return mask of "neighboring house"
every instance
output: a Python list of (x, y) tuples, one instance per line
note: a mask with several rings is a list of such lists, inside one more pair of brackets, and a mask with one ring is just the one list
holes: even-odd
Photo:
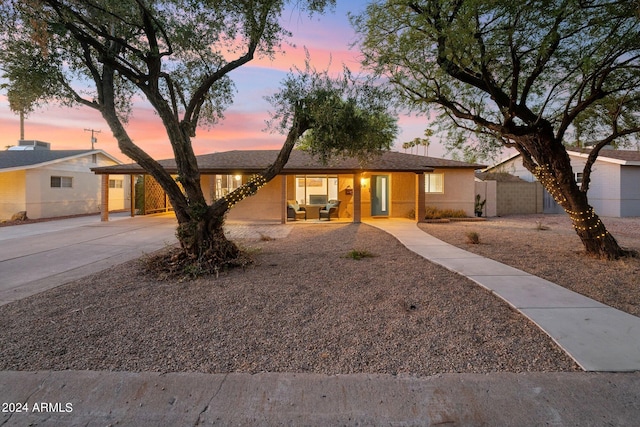
[[(91, 172), (91, 167), (116, 165), (122, 163), (102, 150), (51, 150), (49, 143), (38, 141), (19, 141), (19, 145), (0, 152), (0, 219), (9, 219), (18, 212), (26, 211), (28, 218), (35, 219), (80, 214), (100, 212), (101, 202), (100, 179)], [(128, 209), (130, 201), (129, 176), (111, 176), (108, 184), (114, 187), (110, 195), (109, 205), (112, 210)]]
[[(386, 152), (361, 165), (356, 158), (333, 158), (326, 165), (303, 151), (294, 150), (281, 174), (269, 182), (255, 195), (239, 202), (228, 214), (229, 220), (265, 220), (287, 222), (287, 204), (294, 201), (307, 209), (307, 219), (318, 219), (318, 211), (330, 200), (340, 200), (338, 217), (356, 222), (364, 218), (383, 217), (424, 218), (425, 206), (432, 206), (443, 209), (461, 209), (473, 217), (475, 192), (474, 185), (474, 170), (483, 166), (456, 161), (395, 152)], [(231, 151), (197, 156), (203, 190), (209, 202), (224, 196), (248, 180), (250, 176), (264, 170), (277, 156), (278, 150), (252, 150), (248, 151)], [(143, 175), (144, 171), (138, 164), (91, 168), (95, 173), (103, 176), (103, 183), (112, 174)], [(159, 161), (170, 174), (177, 174), (175, 159)], [(145, 184), (145, 193), (150, 192), (150, 187)], [(163, 204), (163, 197), (153, 196)]]
[[(624, 150), (602, 149), (592, 168), (591, 179), (588, 192), (589, 202), (599, 215), (613, 217), (631, 217), (640, 216), (640, 162), (640, 151), (634, 150)], [(526, 181), (532, 182), (536, 179), (523, 165), (521, 155), (517, 154), (487, 169), (483, 172), (504, 172), (517, 176)], [(573, 169), (577, 182), (581, 184), (583, 169), (590, 151), (586, 149), (568, 148), (567, 151), (570, 157)], [(558, 213), (563, 211), (545, 190), (544, 195), (544, 213)]]

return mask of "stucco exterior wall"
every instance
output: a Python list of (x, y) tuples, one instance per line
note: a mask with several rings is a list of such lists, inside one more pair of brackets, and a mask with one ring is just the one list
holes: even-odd
[[(485, 204), (483, 210), (483, 216), (489, 217), (493, 217), (497, 216), (497, 181), (487, 181), (475, 180), (475, 193), (480, 195), (480, 201), (485, 200)], [(475, 207), (475, 198), (474, 200), (474, 209)]]
[[(90, 167), (115, 165), (117, 163), (102, 154), (88, 155), (44, 166), (23, 171), (25, 175), (24, 183), (24, 202), (28, 217), (33, 219), (100, 212), (101, 198), (100, 189), (101, 177), (94, 174), (90, 171)], [(110, 178), (123, 180), (123, 189), (110, 189), (109, 193), (110, 199), (109, 206), (111, 210), (127, 209), (130, 203), (129, 184), (128, 178), (118, 175)], [(68, 177), (72, 178), (72, 188), (51, 188), (51, 176)]]
[(26, 196), (25, 170), (16, 171), (0, 173), (0, 220), (9, 220), (15, 213), (26, 210)]
[[(278, 176), (262, 188), (257, 194), (238, 203), (228, 214), (227, 218), (231, 220), (246, 221), (276, 221), (280, 220), (286, 200), (296, 200), (295, 175)], [(427, 194), (425, 205), (446, 209), (463, 209), (469, 216), (473, 215), (475, 191), (474, 184), (474, 171), (470, 169), (444, 169), (438, 172), (445, 174), (444, 183), (444, 191), (441, 195)], [(389, 217), (406, 218), (415, 215), (415, 205), (416, 177), (415, 173), (375, 173), (374, 175), (389, 175)], [(339, 213), (340, 218), (354, 218), (354, 198), (355, 185), (353, 174), (338, 175), (338, 197), (341, 202)], [(361, 174), (361, 215), (363, 219), (371, 218), (371, 173), (365, 172)], [(309, 207), (308, 212), (308, 219), (317, 219), (317, 207)], [(282, 179), (286, 180), (286, 194), (283, 201), (282, 184)], [(208, 184), (203, 183), (203, 191), (208, 194)]]
[(463, 210), (468, 216), (474, 216), (475, 190), (475, 179), (474, 170), (470, 169), (435, 169), (433, 173), (444, 173), (444, 189), (443, 193), (426, 193), (425, 201), (425, 205), (435, 207), (438, 209), (448, 209)]
[[(43, 218), (77, 214), (96, 213), (100, 212), (100, 177), (90, 172), (83, 172), (73, 171), (66, 168), (50, 167), (30, 170), (26, 170), (26, 182), (27, 186), (26, 199), (26, 206), (29, 218)], [(51, 188), (51, 176), (72, 177), (72, 188)]]
[(416, 173), (394, 173), (391, 177), (390, 187), (391, 197), (390, 216), (398, 218), (415, 218), (415, 209)]
[[(619, 217), (621, 213), (621, 168), (619, 164), (604, 162), (597, 159), (592, 168), (590, 185), (587, 194), (589, 202), (593, 207), (598, 215), (605, 216)], [(575, 174), (583, 171), (586, 159), (575, 156), (571, 156), (572, 167)]]
[[(255, 195), (246, 198), (237, 203), (227, 214), (227, 220), (250, 221), (281, 221), (282, 205), (286, 202), (282, 200), (282, 176), (277, 176), (260, 189)], [(243, 177), (243, 182), (248, 178)]]
[(338, 214), (340, 218), (348, 218), (352, 219), (354, 214), (354, 210), (353, 201), (354, 200), (353, 191), (354, 186), (353, 175), (338, 175), (338, 188), (339, 200), (341, 201)]

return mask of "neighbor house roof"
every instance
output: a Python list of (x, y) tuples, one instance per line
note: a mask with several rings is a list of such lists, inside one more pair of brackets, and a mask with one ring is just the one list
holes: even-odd
[[(640, 150), (626, 150), (604, 149), (599, 152), (598, 160), (614, 163), (627, 166), (640, 166)], [(567, 150), (570, 155), (575, 155), (580, 157), (587, 158), (591, 151), (591, 149), (583, 149), (571, 148)]]
[(7, 151), (0, 151), (0, 172), (7, 172), (17, 170), (30, 169), (61, 162), (91, 154), (103, 154), (115, 162), (120, 163), (117, 159), (102, 150), (38, 150), (16, 151), (5, 150)]
[[(299, 150), (293, 150), (289, 159), (282, 172), (283, 174), (310, 173), (354, 173), (362, 170), (385, 172), (413, 172), (418, 173), (431, 172), (437, 168), (462, 168), (477, 169), (484, 166), (457, 161), (389, 151), (378, 156), (374, 156), (362, 164), (355, 158), (336, 157), (331, 159), (325, 164), (309, 153)], [(277, 157), (279, 150), (238, 150), (215, 153), (197, 156), (198, 165), (202, 174), (250, 174), (260, 172), (270, 165)], [(135, 164), (131, 164), (92, 168), (96, 174), (136, 174), (145, 173), (141, 166)], [(169, 173), (177, 173), (175, 158), (158, 161)]]
[(504, 172), (476, 172), (475, 176), (478, 179), (484, 181), (510, 182), (526, 182), (521, 178), (517, 176)]
[[(640, 166), (640, 150), (628, 150), (604, 149), (599, 152), (598, 159), (600, 161), (628, 166)], [(586, 160), (592, 149), (583, 149), (567, 147), (567, 151), (569, 155), (585, 158)], [(501, 161), (485, 169), (484, 172), (495, 170), (501, 166), (521, 156), (518, 152)]]

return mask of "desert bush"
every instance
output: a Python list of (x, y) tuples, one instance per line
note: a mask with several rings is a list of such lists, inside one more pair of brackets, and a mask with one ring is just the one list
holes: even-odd
[(374, 254), (366, 250), (359, 250), (353, 249), (347, 253), (346, 257), (349, 258), (356, 260), (360, 260), (364, 258), (368, 258), (376, 256)]
[(471, 231), (466, 233), (467, 241), (468, 243), (473, 244), (479, 244), (480, 242), (480, 238), (478, 233), (476, 232)]
[(426, 209), (425, 219), (432, 219), (455, 218), (464, 218), (468, 217), (464, 210), (458, 209), (460, 210), (450, 209), (439, 209), (435, 207), (431, 206), (427, 206)]

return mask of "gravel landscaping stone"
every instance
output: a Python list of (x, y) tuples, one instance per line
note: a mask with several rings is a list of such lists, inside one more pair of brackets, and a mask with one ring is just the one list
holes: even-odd
[[(237, 240), (256, 260), (252, 266), (223, 273), (217, 278), (205, 278), (189, 281), (158, 281), (143, 271), (143, 261), (133, 261), (40, 294), (0, 307), (0, 370), (90, 370), (223, 373), (230, 372), (308, 372), (328, 374), (367, 373), (404, 374), (424, 376), (447, 372), (546, 371), (575, 371), (580, 369), (547, 335), (508, 305), (465, 278), (433, 264), (407, 250), (390, 235), (364, 224), (295, 224), (286, 237), (273, 239), (243, 239)], [(481, 222), (471, 224), (480, 234), (481, 244), (468, 246), (497, 249), (501, 243), (491, 244)], [(357, 260), (347, 255), (353, 250), (370, 252), (373, 256)], [(456, 237), (460, 228), (450, 232)], [(453, 225), (432, 224), (437, 227)]]

